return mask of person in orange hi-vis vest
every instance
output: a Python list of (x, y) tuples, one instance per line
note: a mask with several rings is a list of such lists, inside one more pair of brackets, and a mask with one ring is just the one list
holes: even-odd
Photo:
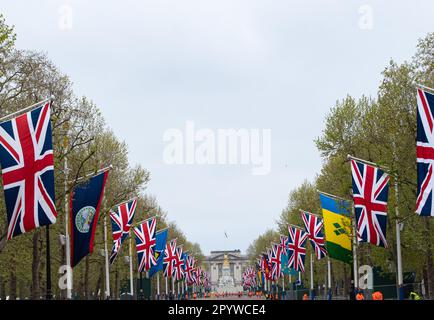
[(356, 298), (356, 300), (364, 300), (365, 299), (363, 294), (364, 293), (361, 292), (357, 293)]
[(377, 291), (372, 294), (372, 299), (375, 300), (383, 300), (383, 296), (381, 292), (379, 291)]

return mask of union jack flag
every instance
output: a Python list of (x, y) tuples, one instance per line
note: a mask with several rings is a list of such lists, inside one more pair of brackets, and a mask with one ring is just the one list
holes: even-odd
[(418, 88), (417, 93), (417, 144), (416, 148), (417, 158), (417, 188), (416, 213), (422, 216), (434, 216), (434, 196), (433, 192), (434, 184), (433, 166), (434, 162), (434, 119), (433, 115), (434, 111), (434, 94), (428, 92)]
[(283, 235), (280, 235), (280, 242), (279, 244), (282, 250), (282, 254), (285, 255), (287, 255), (287, 245), (288, 237)]
[(184, 272), (183, 271), (184, 261), (182, 257), (183, 257), (183, 251), (181, 247), (177, 247), (176, 249), (176, 253), (174, 263), (174, 275), (175, 281), (179, 281), (183, 279)]
[(110, 264), (112, 264), (115, 260), (123, 242), (128, 236), (133, 220), (137, 203), (137, 198), (135, 198), (119, 205), (116, 212), (110, 212), (111, 223), (112, 227), (113, 239), (114, 242), (110, 256)]
[(203, 272), (201, 267), (199, 265), (196, 269), (196, 286), (197, 284), (199, 286), (203, 284)]
[(245, 287), (249, 287), (256, 286), (256, 278), (255, 280), (256, 275), (254, 269), (250, 267), (246, 269), (242, 276), (243, 280), (243, 286)]
[(370, 165), (353, 160), (351, 160), (353, 197), (354, 204), (357, 223), (357, 233), (359, 241), (372, 243), (377, 246), (387, 247), (386, 236), (387, 214), (387, 207), (389, 184), (389, 176), (380, 169)]
[(273, 244), (271, 252), (270, 262), (271, 266), (271, 277), (273, 280), (277, 280), (281, 275), (281, 259), (282, 249), (280, 245), (278, 244)]
[(163, 269), (163, 273), (164, 277), (171, 278), (174, 272), (174, 262), (176, 258), (176, 239), (174, 239), (169, 242), (166, 243), (165, 252), (164, 250)]
[(195, 281), (195, 260), (193, 256), (187, 255), (187, 259), (186, 257), (184, 272), (185, 272), (185, 277), (187, 281), (187, 285), (192, 285)]
[(138, 226), (134, 228), (134, 232), (136, 241), (136, 248), (138, 256), (138, 260), (139, 264), (138, 270), (139, 272), (148, 271), (151, 267), (157, 263), (154, 252), (154, 248), (156, 244), (156, 218), (151, 218), (144, 221)]
[(251, 286), (256, 286), (256, 273), (254, 268), (250, 267), (246, 270), (246, 274), (249, 279), (250, 277), (250, 282)]
[(210, 274), (207, 272), (203, 272), (203, 286), (204, 290), (209, 290), (210, 288)]
[(323, 219), (315, 215), (305, 211), (302, 211), (301, 215), (303, 220), (308, 237), (312, 246), (315, 251), (315, 254), (318, 260), (326, 256), (327, 256), (327, 251), (325, 247), (324, 235), (322, 230), (324, 223)]
[(288, 225), (288, 229), (289, 233), (288, 238), (288, 268), (293, 268), (294, 270), (304, 272), (304, 263), (306, 251), (305, 244), (308, 238), (308, 234), (301, 229), (294, 226)]
[(8, 223), (7, 240), (41, 226), (56, 223), (57, 214), (55, 206), (54, 175), (54, 162), (52, 146), (52, 138), (50, 116), (51, 101), (45, 101), (31, 111), (5, 122), (0, 123), (0, 161), (2, 168), (2, 175)]

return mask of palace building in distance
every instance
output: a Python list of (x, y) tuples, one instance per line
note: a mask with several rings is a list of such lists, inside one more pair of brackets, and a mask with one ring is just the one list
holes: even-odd
[(211, 251), (209, 256), (206, 256), (204, 262), (205, 267), (210, 274), (211, 288), (212, 291), (223, 292), (238, 292), (243, 290), (242, 283), (242, 275), (249, 263), (247, 256), (242, 254), (240, 250), (225, 250), (221, 251)]

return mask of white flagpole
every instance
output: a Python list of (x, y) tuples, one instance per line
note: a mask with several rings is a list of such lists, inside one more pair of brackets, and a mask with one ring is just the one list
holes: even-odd
[(104, 242), (105, 260), (105, 264), (106, 284), (106, 298), (110, 298), (110, 288), (109, 269), (109, 261), (107, 245), (107, 226), (106, 215), (104, 215)]
[[(67, 275), (67, 299), (72, 299), (73, 274), (73, 270), (71, 267), (71, 253), (69, 229), (70, 224), (69, 217), (69, 212), (68, 189), (68, 176), (69, 170), (67, 162), (67, 156), (65, 156), (64, 165), (65, 183), (64, 181), (65, 201), (65, 251), (66, 255)], [(65, 138), (65, 150), (67, 146), (67, 141)]]
[(395, 194), (396, 202), (395, 206), (396, 218), (395, 222), (396, 226), (396, 235), (397, 257), (397, 268), (398, 290), (398, 298), (399, 300), (403, 299), (403, 275), (402, 266), (401, 243), (401, 238), (400, 234), (401, 228), (401, 223), (398, 219), (399, 215), (398, 196), (398, 179), (396, 175), (395, 177)]
[(354, 207), (354, 203), (352, 204), (353, 218), (353, 263), (354, 283), (354, 292), (356, 292), (356, 290), (358, 287), (358, 268), (357, 263), (358, 265), (357, 258), (357, 230), (355, 214)]
[(165, 288), (166, 298), (167, 300), (168, 290), (168, 279), (169, 278), (165, 277)]
[(311, 297), (312, 301), (314, 297), (313, 289), (314, 291), (314, 274), (313, 270), (314, 266), (313, 254), (311, 252), (310, 257), (310, 281)]
[(6, 120), (10, 118), (11, 119), (14, 117), (20, 115), (18, 114), (23, 114), (27, 112), (31, 111), (37, 107), (51, 100), (51, 101), (54, 100), (54, 96), (51, 96), (51, 97), (24, 108), (17, 111), (9, 114), (1, 118), (0, 117), (0, 122), (6, 121)]
[(172, 279), (172, 293), (174, 296), (175, 292), (175, 281), (174, 277), (170, 278)]
[(131, 237), (130, 235), (129, 242), (129, 260), (130, 278), (130, 295), (132, 296), (134, 295), (133, 278), (133, 271), (132, 254), (132, 242)]

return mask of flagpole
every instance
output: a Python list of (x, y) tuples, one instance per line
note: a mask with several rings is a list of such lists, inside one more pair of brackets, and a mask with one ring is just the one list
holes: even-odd
[(134, 287), (133, 278), (133, 274), (132, 249), (132, 240), (130, 235), (129, 240), (129, 262), (130, 280), (130, 294), (132, 298), (134, 295)]
[(416, 88), (417, 87), (421, 89), (424, 89), (425, 90), (434, 92), (434, 89), (423, 85), (421, 84), (416, 84)]
[(110, 288), (109, 269), (109, 261), (107, 245), (107, 228), (106, 213), (104, 216), (104, 238), (105, 264), (106, 292), (106, 299), (110, 299)]
[(395, 199), (396, 197), (395, 203), (395, 210), (396, 218), (395, 222), (396, 226), (396, 237), (397, 259), (397, 265), (398, 293), (398, 299), (403, 301), (404, 297), (403, 276), (402, 266), (401, 243), (401, 234), (400, 236), (401, 228), (401, 223), (398, 218), (399, 217), (398, 192), (398, 179), (396, 174), (394, 183), (395, 187)]
[(1, 118), (0, 117), (0, 122), (2, 122), (19, 114), (23, 114), (41, 105), (42, 104), (47, 102), (51, 100), (51, 101), (54, 100), (54, 96), (53, 95), (49, 98), (45, 99), (29, 106), (12, 113), (9, 114)]
[(290, 296), (291, 296), (290, 298), (292, 301), (293, 297), (293, 289), (292, 280), (292, 276), (290, 272), (289, 276), (289, 280), (290, 292)]
[(172, 294), (174, 297), (175, 293), (175, 281), (174, 277), (170, 278), (172, 279)]
[(369, 161), (362, 159), (349, 155), (347, 155), (347, 159), (350, 160), (354, 160), (358, 162), (359, 162), (373, 166), (374, 166), (385, 171), (389, 171), (389, 168), (385, 166), (380, 165), (374, 162)]
[(354, 293), (356, 292), (356, 288), (358, 288), (358, 268), (357, 263), (358, 265), (357, 250), (357, 236), (356, 221), (354, 207), (354, 203), (352, 204), (353, 218), (353, 259), (354, 287)]
[[(301, 273), (299, 270), (298, 275), (299, 288), (300, 286), (301, 288)], [(296, 288), (296, 293), (298, 291)]]
[(50, 246), (50, 232), (49, 225), (46, 225), (46, 299), (51, 301), (52, 297), (51, 278), (51, 267)]
[(311, 252), (310, 257), (310, 280), (311, 296), (311, 300), (314, 300), (314, 274), (313, 270), (314, 266), (313, 254)]
[(316, 191), (320, 194), (324, 194), (322, 195), (328, 196), (335, 199), (345, 201), (351, 201), (351, 200), (338, 196), (328, 193), (322, 191), (317, 189)]
[[(65, 248), (67, 272), (67, 299), (72, 299), (73, 274), (73, 270), (71, 267), (71, 250), (69, 230), (70, 224), (69, 212), (68, 189), (68, 175), (69, 171), (67, 157), (65, 154), (64, 163), (64, 169), (65, 179), (64, 183), (65, 201), (64, 207), (65, 213)], [(65, 137), (64, 142), (64, 148), (66, 149), (68, 145), (67, 137)]]
[(166, 278), (166, 298), (167, 300), (167, 296), (169, 293), (169, 286), (167, 284), (167, 277), (164, 277), (165, 280)]

